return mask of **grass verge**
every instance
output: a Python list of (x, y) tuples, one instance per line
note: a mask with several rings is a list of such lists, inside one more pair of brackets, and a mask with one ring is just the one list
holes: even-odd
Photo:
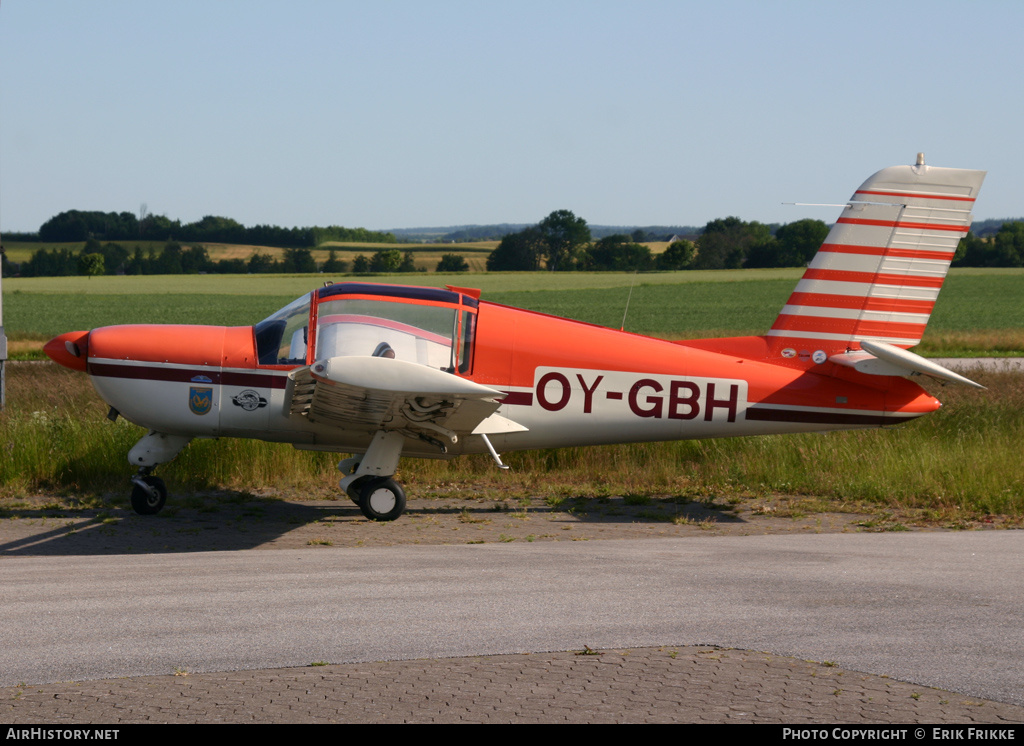
[[(451, 461), (402, 460), (398, 477), (412, 494), (427, 496), (484, 495), (509, 500), (541, 496), (554, 504), (566, 499), (624, 496), (635, 502), (649, 497), (727, 502), (731, 497), (786, 496), (832, 511), (855, 502), (916, 511), (924, 517), (1001, 515), (1024, 517), (1024, 479), (1018, 467), (1024, 427), (1024, 375), (978, 371), (968, 375), (990, 388), (986, 391), (950, 386), (933, 392), (946, 403), (941, 411), (902, 427), (889, 429), (548, 450), (505, 454), (512, 472), (499, 472), (488, 457), (465, 457)], [(8, 368), (8, 408), (0, 417), (3, 447), (0, 453), (0, 496), (12, 500), (41, 493), (92, 499), (109, 492), (125, 493), (130, 470), (125, 455), (144, 431), (122, 420), (111, 424), (86, 377), (50, 364), (20, 364)], [(293, 450), (291, 446), (233, 439), (194, 441), (178, 458), (158, 470), (174, 490), (233, 490), (242, 493), (323, 498), (337, 494), (337, 455)]]

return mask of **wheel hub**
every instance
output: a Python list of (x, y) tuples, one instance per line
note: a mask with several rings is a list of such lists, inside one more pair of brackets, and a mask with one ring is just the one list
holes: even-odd
[(376, 512), (380, 514), (386, 514), (395, 507), (397, 500), (393, 492), (389, 489), (383, 487), (373, 490), (368, 499), (371, 508)]

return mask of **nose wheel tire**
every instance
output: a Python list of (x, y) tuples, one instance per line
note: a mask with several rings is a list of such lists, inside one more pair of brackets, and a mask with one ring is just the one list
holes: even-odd
[(390, 478), (375, 478), (366, 482), (361, 488), (358, 505), (364, 516), (371, 520), (380, 521), (391, 521), (396, 519), (404, 512), (406, 505), (406, 496), (400, 485)]
[[(157, 513), (164, 507), (167, 496), (167, 489), (163, 480), (154, 476), (145, 476), (133, 481), (134, 485), (131, 494), (131, 502), (133, 510), (139, 515), (153, 515)], [(139, 484), (138, 480), (145, 484)]]

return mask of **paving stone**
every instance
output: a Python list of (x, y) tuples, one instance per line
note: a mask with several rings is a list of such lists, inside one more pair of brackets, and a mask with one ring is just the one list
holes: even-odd
[(718, 650), (698, 646), (601, 651), (601, 656), (579, 656), (571, 652), (321, 666), (298, 669), (161, 676), (0, 688), (0, 721), (16, 724), (42, 723), (333, 722), (360, 723), (438, 722), (639, 723), (678, 722), (822, 724), (949, 723), (1024, 723), (1024, 707), (980, 699), (812, 662), (780, 658), (750, 651)]

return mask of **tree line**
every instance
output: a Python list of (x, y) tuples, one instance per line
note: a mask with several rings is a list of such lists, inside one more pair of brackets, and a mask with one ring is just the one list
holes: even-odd
[[(710, 221), (694, 240), (678, 239), (656, 256), (637, 230), (632, 235), (616, 234), (593, 241), (587, 222), (567, 210), (557, 210), (535, 225), (506, 235), (487, 259), (488, 271), (637, 271), (793, 267), (806, 266), (830, 231), (824, 221), (807, 219), (779, 226), (743, 221), (733, 216)], [(3, 259), (3, 275), (44, 276), (87, 274), (288, 273), (379, 273), (416, 271), (412, 253), (389, 248), (368, 255), (360, 254), (350, 264), (331, 250), (326, 261), (318, 264), (308, 247), (287, 247), (280, 259), (258, 251), (248, 258), (212, 260), (203, 244), (186, 245), (168, 240), (161, 249), (136, 247), (131, 252), (118, 242), (102, 242), (91, 236), (79, 252), (63, 248), (38, 250), (18, 267)], [(1024, 221), (1009, 221), (990, 237), (980, 237), (970, 233), (961, 241), (954, 257), (953, 267), (1024, 267)], [(465, 258), (453, 253), (444, 255), (435, 270), (442, 272), (469, 271)]]
[(976, 267), (1024, 267), (1024, 222), (1013, 221), (1004, 223), (994, 235), (988, 238), (979, 237), (970, 231), (965, 238), (960, 241), (953, 266)]
[(649, 246), (640, 243), (637, 235), (616, 234), (593, 241), (586, 221), (567, 210), (557, 210), (536, 225), (506, 236), (488, 258), (487, 269), (493, 271), (571, 270), (590, 271), (640, 271), (694, 269), (728, 269), (746, 267), (788, 267), (805, 265), (812, 258), (828, 233), (829, 227), (821, 220), (803, 220), (781, 226), (773, 232), (770, 226), (755, 221), (745, 222), (734, 216), (710, 221), (695, 240), (680, 239), (672, 242), (662, 254), (654, 255)]
[[(538, 224), (505, 236), (486, 261), (488, 271), (638, 271), (800, 267), (808, 265), (828, 235), (830, 227), (821, 220), (806, 219), (772, 227), (755, 221), (745, 222), (734, 216), (709, 221), (694, 241), (684, 239), (673, 241), (662, 254), (656, 255), (634, 235), (617, 234), (593, 241), (585, 220), (566, 210), (553, 212)], [(1024, 267), (1024, 221), (1008, 221), (991, 237), (977, 237), (971, 232), (959, 242), (952, 264), (957, 267)]]
[(227, 243), (279, 247), (315, 247), (327, 241), (337, 241), (371, 243), (397, 243), (395, 236), (390, 233), (338, 226), (291, 228), (269, 225), (245, 226), (233, 219), (219, 216), (206, 216), (195, 222), (182, 224), (179, 220), (171, 220), (164, 216), (150, 214), (143, 208), (138, 216), (128, 212), (108, 212), (69, 210), (58, 214), (45, 222), (36, 234), (7, 234), (8, 240), (35, 241), (50, 243), (87, 241), (92, 238), (103, 241), (116, 242), (137, 240), (174, 241), (186, 243)]
[[(103, 243), (91, 237), (78, 252), (63, 248), (36, 250), (30, 259), (16, 266), (3, 257), (3, 276), (18, 274), (25, 277), (120, 274), (135, 275), (216, 273), (221, 274), (292, 273), (314, 273), (321, 272), (333, 274), (356, 273), (408, 272), (417, 271), (412, 251), (403, 252), (396, 249), (384, 249), (367, 256), (361, 253), (350, 263), (338, 257), (334, 249), (329, 250), (327, 259), (318, 264), (309, 248), (285, 248), (282, 258), (275, 258), (266, 253), (256, 252), (246, 260), (241, 258), (213, 260), (204, 245), (185, 246), (175, 241), (168, 241), (159, 251), (153, 246), (145, 250), (137, 245), (132, 252), (120, 244), (112, 242)], [(464, 258), (455, 254), (444, 254), (435, 271), (448, 272), (468, 271), (468, 264)]]

